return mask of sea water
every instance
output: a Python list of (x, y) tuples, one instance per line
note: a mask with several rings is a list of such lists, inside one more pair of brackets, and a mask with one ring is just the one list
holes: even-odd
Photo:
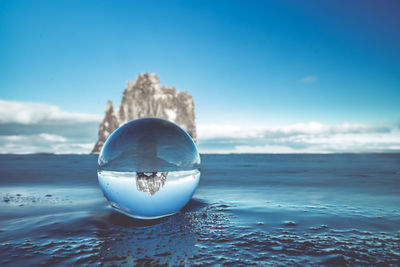
[[(100, 189), (96, 171), (97, 155), (0, 155), (0, 266), (87, 265), (132, 265), (160, 265), (183, 266), (187, 265), (304, 266), (400, 266), (400, 154), (387, 153), (383, 154), (301, 154), (285, 155), (241, 154), (219, 155), (202, 154), (201, 176), (198, 188), (186, 206), (174, 215), (161, 220), (133, 220), (129, 217), (111, 210)], [(157, 198), (168, 184), (169, 174), (164, 185), (152, 198), (148, 193), (140, 192), (149, 199)], [(136, 184), (132, 181), (132, 192), (136, 191)]]
[(148, 173), (147, 177), (134, 172), (98, 171), (98, 179), (105, 196), (113, 208), (125, 214), (138, 218), (153, 219), (173, 214), (184, 206), (191, 198), (199, 182), (200, 176), (200, 171), (196, 169), (195, 170), (158, 173), (155, 174), (155, 179), (150, 176), (155, 173)]

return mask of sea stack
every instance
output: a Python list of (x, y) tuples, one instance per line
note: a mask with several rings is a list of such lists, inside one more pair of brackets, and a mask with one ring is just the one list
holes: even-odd
[(124, 91), (121, 103), (117, 111), (114, 110), (112, 102), (108, 101), (105, 111), (105, 117), (99, 126), (98, 139), (91, 153), (99, 153), (104, 143), (110, 134), (120, 126), (128, 121), (145, 117), (155, 117), (165, 119), (173, 122), (177, 124), (187, 131), (194, 141), (196, 141), (196, 130), (194, 108), (194, 102), (192, 97), (187, 91), (179, 91), (174, 87), (160, 85), (160, 79), (155, 73), (143, 73), (138, 75), (135, 82), (128, 81), (127, 87)]

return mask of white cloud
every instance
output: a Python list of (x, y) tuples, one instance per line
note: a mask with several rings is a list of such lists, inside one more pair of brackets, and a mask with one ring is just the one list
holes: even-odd
[(311, 75), (309, 76), (303, 77), (301, 80), (301, 82), (306, 83), (313, 83), (317, 81), (317, 76), (313, 75)]
[(65, 142), (68, 140), (65, 137), (57, 135), (44, 133), (42, 133), (38, 135), (43, 139), (43, 140), (51, 142)]
[(91, 143), (65, 143), (55, 144), (51, 146), (51, 149), (52, 153), (59, 154), (89, 154), (93, 148), (95, 143)]
[(28, 154), (45, 152), (47, 151), (44, 151), (37, 146), (33, 145), (28, 145), (28, 144), (21, 146), (20, 144), (12, 143), (7, 143), (0, 145), (1, 153), (4, 154)]
[(11, 135), (9, 136), (0, 136), (0, 139), (2, 139), (6, 141), (13, 141), (11, 142), (19, 141), (23, 141), (27, 140), (27, 137), (26, 136), (16, 135)]
[(199, 125), (198, 130), (199, 148), (202, 153), (324, 153), (347, 152), (400, 152), (400, 130), (396, 123), (376, 124), (345, 123), (337, 125), (326, 125), (316, 122), (300, 123), (284, 126), (274, 126), (244, 127), (228, 125)]
[[(289, 125), (257, 125), (251, 126), (211, 124), (207, 125), (197, 125), (198, 133), (198, 146), (201, 153), (324, 153), (347, 152), (400, 152), (400, 123), (379, 123), (375, 124), (351, 123), (345, 123), (334, 125), (328, 125), (317, 122), (308, 122)], [(59, 154), (64, 153), (89, 153), (93, 147), (97, 137), (98, 123), (102, 117), (97, 115), (64, 112), (59, 108), (48, 104), (17, 102), (0, 100), (0, 153), (15, 153), (20, 154), (46, 152)]]
[(215, 124), (205, 125), (197, 125), (198, 133), (198, 138), (202, 140), (221, 138), (232, 138), (236, 139), (241, 138), (262, 138), (266, 136), (276, 135), (277, 136), (291, 136), (305, 134), (309, 135), (314, 134), (322, 135), (320, 134), (361, 133), (383, 133), (391, 131), (396, 126), (393, 124), (379, 124), (375, 125), (356, 123), (351, 124), (349, 123), (345, 123), (331, 126), (322, 124), (317, 122), (311, 122), (307, 123), (300, 123), (283, 126), (250, 126), (228, 125), (219, 125)]
[(39, 134), (29, 135), (24, 135), (0, 136), (0, 153), (7, 154), (20, 154), (43, 153), (66, 154), (89, 154), (94, 145), (94, 142), (84, 143), (78, 143), (74, 140), (70, 140), (62, 136), (44, 133)]
[(31, 153), (54, 153), (59, 154), (80, 153), (90, 153), (91, 150), (97, 137), (98, 125), (102, 117), (101, 115), (78, 113), (72, 113), (61, 110), (59, 107), (43, 103), (23, 102), (0, 100), (0, 153), (26, 154)]
[(44, 103), (24, 102), (0, 100), (0, 123), (9, 123), (32, 124), (36, 124), (42, 121), (64, 121), (83, 122), (87, 122), (100, 121), (102, 117), (101, 115), (93, 114), (77, 113), (73, 113), (62, 111), (59, 107)]

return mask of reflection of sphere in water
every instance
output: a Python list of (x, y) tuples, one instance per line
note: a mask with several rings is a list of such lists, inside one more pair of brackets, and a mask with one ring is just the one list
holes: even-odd
[(143, 118), (126, 123), (113, 132), (106, 141), (98, 158), (98, 178), (101, 189), (113, 208), (131, 217), (145, 219), (153, 219), (173, 214), (183, 207), (191, 198), (198, 184), (200, 176), (200, 157), (195, 144), (189, 135), (180, 127), (168, 121), (155, 118)]

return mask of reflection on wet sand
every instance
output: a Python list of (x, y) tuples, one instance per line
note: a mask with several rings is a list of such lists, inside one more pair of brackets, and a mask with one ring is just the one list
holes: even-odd
[(199, 248), (196, 246), (199, 227), (194, 226), (200, 223), (194, 214), (206, 208), (208, 204), (195, 200), (191, 200), (185, 208), (174, 216), (170, 217), (153, 220), (139, 220), (125, 216), (112, 210), (97, 224), (97, 237), (101, 244), (98, 257), (107, 265), (136, 264), (157, 265), (161, 264), (184, 265), (187, 260), (196, 256), (199, 252)]

